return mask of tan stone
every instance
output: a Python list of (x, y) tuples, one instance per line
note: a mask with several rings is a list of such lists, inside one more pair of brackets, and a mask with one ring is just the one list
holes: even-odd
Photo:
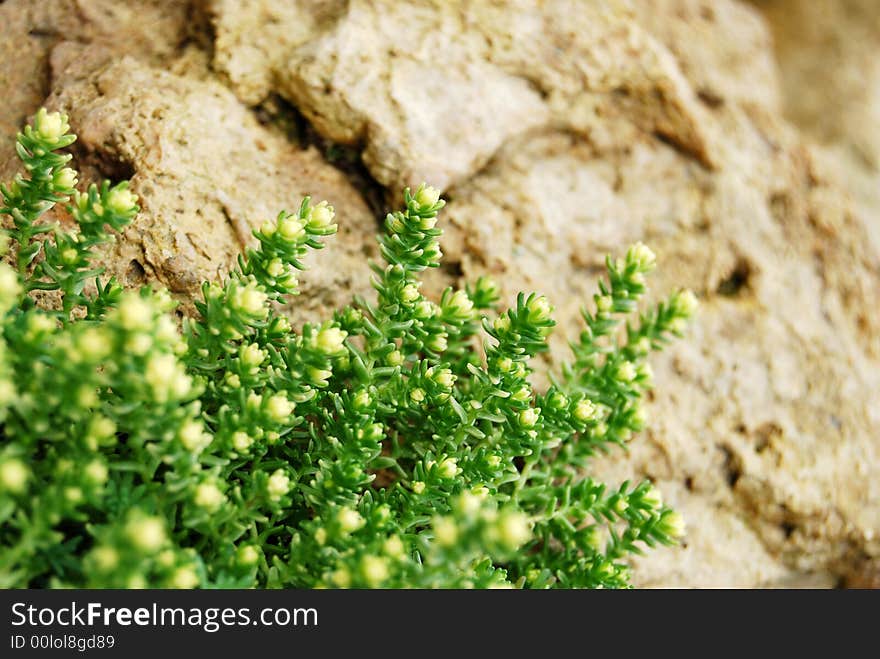
[(880, 7), (872, 0), (762, 0), (756, 7), (762, 11), (772, 31), (773, 43), (781, 72), (780, 80), (784, 101), (784, 112), (796, 125), (823, 143), (842, 143), (875, 168), (880, 164), (880, 133), (876, 129), (880, 121), (880, 62), (876, 56), (877, 46), (880, 41)]
[[(297, 105), (323, 135), (343, 143), (364, 143), (364, 162), (378, 181), (394, 188), (428, 179), (444, 189), (481, 169), (506, 140), (541, 126), (562, 125), (600, 141), (606, 128), (602, 122), (621, 115), (691, 151), (707, 164), (713, 159), (700, 127), (701, 110), (669, 53), (633, 21), (631, 13), (619, 3), (587, 4), (562, 0), (538, 4), (525, 0), (504, 4), (484, 0), (469, 3), (354, 0), (346, 4), (317, 2), (289, 11), (272, 10), (274, 3), (212, 3), (215, 25), (222, 26), (214, 63), (227, 73), (241, 99), (252, 103), (266, 96), (270, 87)], [(254, 57), (255, 50), (266, 49), (263, 33), (275, 36), (273, 57)], [(309, 40), (303, 40), (303, 24), (318, 26)], [(251, 25), (250, 39), (241, 35)], [(247, 70), (241, 81), (235, 74)]]
[(823, 147), (818, 154), (828, 175), (850, 191), (860, 208), (859, 218), (874, 218), (863, 223), (876, 250), (880, 250), (880, 222), (876, 221), (876, 209), (880, 207), (880, 94), (880, 63), (876, 55), (880, 40), (880, 6), (872, 0), (763, 0), (754, 4), (764, 14), (772, 34), (775, 54), (779, 65), (784, 115)]
[(126, 52), (157, 64), (167, 63), (189, 35), (189, 4), (178, 0), (148, 0), (136, 3), (118, 2), (114, 0), (8, 0), (0, 4), (0, 25), (2, 29), (0, 40), (0, 88), (4, 93), (4, 101), (0, 108), (0, 179), (5, 180), (15, 173), (16, 164), (11, 158), (14, 147), (14, 136), (28, 117), (36, 111), (49, 92), (49, 54), (54, 45), (64, 40), (77, 40)]
[(162, 71), (127, 56), (118, 61), (111, 53), (67, 42), (55, 47), (52, 58), (56, 89), (48, 104), (68, 111), (72, 128), (78, 135), (77, 147), (103, 171), (131, 173), (132, 189), (140, 196), (141, 212), (104, 259), (109, 272), (131, 287), (155, 279), (186, 300), (198, 293), (202, 281), (215, 279), (227, 273), (244, 247), (254, 242), (250, 230), (284, 209), (295, 211), (304, 195), (331, 200), (339, 215), (339, 233), (327, 242), (327, 247), (306, 259), (313, 268), (301, 276), (303, 295), (292, 308), (297, 321), (321, 319), (350, 300), (351, 293), (370, 291), (367, 256), (371, 254), (376, 223), (360, 196), (337, 170), (327, 165), (314, 149), (302, 150), (288, 142), (280, 132), (263, 126), (226, 88), (214, 81), (203, 81)]

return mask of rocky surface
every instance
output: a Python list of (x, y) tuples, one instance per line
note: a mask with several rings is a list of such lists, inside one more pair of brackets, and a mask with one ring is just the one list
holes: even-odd
[[(9, 176), (14, 128), (42, 103), (68, 109), (90, 176), (131, 176), (145, 209), (104, 261), (131, 286), (154, 278), (186, 298), (201, 280), (226, 270), (253, 226), (306, 193), (330, 200), (339, 210), (341, 233), (302, 276), (304, 293), (290, 309), (298, 319), (315, 317), (355, 293), (369, 291), (367, 262), (378, 220), (370, 210), (376, 198), (395, 199), (401, 186), (425, 179), (448, 190), (444, 244), (448, 263), (431, 285), (493, 273), (510, 296), (520, 288), (545, 292), (557, 306), (560, 325), (551, 361), (561, 357), (608, 252), (619, 253), (637, 239), (649, 243), (660, 256), (655, 295), (686, 285), (697, 291), (703, 306), (689, 337), (657, 358), (653, 421), (627, 454), (612, 454), (595, 465), (605, 478), (651, 476), (690, 522), (685, 547), (649, 553), (635, 562), (635, 582), (647, 586), (720, 586), (877, 585), (880, 581), (880, 209), (878, 167), (876, 71), (861, 64), (880, 41), (880, 10), (867, 0), (844, 3), (785, 0), (748, 4), (731, 0), (635, 0), (466, 3), (314, 0), (289, 4), (260, 0), (155, 1), (137, 16), (122, 2), (8, 0), (1, 4), (0, 85), (8, 101), (0, 110), (0, 173)], [(360, 152), (365, 169), (333, 155)]]
[[(880, 41), (880, 12), (874, 0), (821, 0), (794, 2), (782, 0), (763, 0), (756, 4), (764, 13), (773, 36), (774, 50), (779, 66), (784, 115), (821, 147), (819, 154), (846, 184), (861, 209), (860, 218), (876, 217), (876, 210), (880, 205), (880, 104), (880, 62), (876, 56), (877, 46)], [(880, 222), (866, 221), (866, 229), (876, 249), (880, 250)]]

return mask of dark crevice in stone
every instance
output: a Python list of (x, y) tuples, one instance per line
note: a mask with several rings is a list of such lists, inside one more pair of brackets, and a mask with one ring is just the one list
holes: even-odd
[(724, 105), (724, 99), (712, 90), (705, 88), (703, 88), (697, 91), (697, 97), (702, 103), (711, 109), (716, 109)]
[(711, 170), (713, 166), (706, 156), (687, 143), (683, 141), (675, 134), (661, 130), (654, 130), (653, 137), (662, 143), (671, 148), (686, 158), (699, 164), (702, 168)]
[(361, 159), (362, 144), (345, 145), (335, 142), (321, 135), (296, 107), (278, 95), (273, 95), (255, 109), (260, 123), (273, 125), (284, 133), (290, 141), (296, 143), (303, 149), (314, 147), (321, 153), (327, 162), (343, 173), (352, 185), (361, 195), (376, 218), (381, 222), (389, 210), (385, 188), (375, 180)]
[(214, 56), (215, 30), (208, 4), (205, 0), (195, 0), (189, 4), (187, 15), (187, 28), (183, 40), (178, 47), (178, 51), (182, 51), (189, 45), (193, 45), (208, 54), (209, 62), (213, 62)]
[(121, 158), (110, 151), (98, 150), (91, 150), (74, 143), (72, 147), (79, 170), (85, 171), (89, 167), (93, 167), (102, 177), (114, 182), (132, 180), (136, 172), (133, 164), (129, 161)]
[(742, 469), (740, 461), (729, 447), (725, 446), (721, 446), (720, 448), (724, 456), (723, 468), (726, 480), (730, 487), (734, 489), (742, 475)]
[(440, 267), (443, 272), (449, 275), (449, 277), (457, 281), (461, 279), (464, 275), (463, 267), (460, 261), (443, 260)]
[(717, 288), (717, 294), (727, 297), (735, 297), (740, 295), (749, 286), (752, 273), (752, 269), (749, 263), (743, 259), (738, 259), (730, 274), (723, 279), (719, 284)]
[(137, 259), (131, 261), (125, 273), (125, 284), (129, 287), (139, 287), (145, 285), (147, 281), (146, 272), (143, 266)]

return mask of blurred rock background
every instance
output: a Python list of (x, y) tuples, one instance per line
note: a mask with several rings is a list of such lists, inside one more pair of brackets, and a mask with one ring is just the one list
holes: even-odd
[(591, 295), (605, 255), (642, 239), (660, 256), (651, 291), (658, 297), (682, 285), (697, 291), (703, 307), (688, 337), (654, 360), (657, 386), (650, 404), (652, 422), (625, 454), (618, 450), (596, 461), (596, 470), (610, 480), (649, 476), (690, 522), (684, 547), (650, 552), (635, 562), (635, 583), (641, 586), (880, 586), (880, 58), (880, 5), (874, 0), (554, 0), (538, 1), (246, 0), (5, 0), (0, 6), (0, 180), (15, 173), (14, 133), (41, 104), (69, 112), (84, 179), (131, 177), (144, 210), (103, 262), (130, 287), (157, 280), (186, 300), (203, 278), (223, 275), (255, 226), (308, 194), (329, 200), (339, 210), (340, 235), (314, 257), (290, 313), (299, 322), (324, 315), (355, 293), (369, 294), (369, 261), (382, 214), (397, 202), (402, 186), (425, 180), (445, 190), (445, 266), (430, 279), (433, 289), (492, 273), (510, 298), (520, 289), (542, 291), (555, 303), (560, 324), (550, 363), (565, 356), (565, 339), (577, 333), (578, 309)]

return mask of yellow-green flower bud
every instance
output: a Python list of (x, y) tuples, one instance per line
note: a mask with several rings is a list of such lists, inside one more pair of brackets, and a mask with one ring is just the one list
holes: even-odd
[(439, 463), (437, 471), (439, 476), (446, 479), (452, 479), (461, 472), (461, 468), (458, 466), (456, 458), (446, 458)]
[(53, 178), (53, 183), (56, 191), (64, 193), (73, 189), (77, 183), (77, 174), (72, 168), (65, 167), (56, 172)]
[(290, 491), (290, 480), (283, 469), (278, 469), (270, 475), (267, 484), (267, 492), (269, 499), (277, 502)]
[(108, 418), (100, 415), (94, 415), (89, 424), (89, 430), (87, 435), (87, 439), (99, 444), (104, 443), (114, 437), (117, 429), (115, 423)]
[(387, 559), (379, 556), (365, 555), (361, 560), (361, 571), (365, 580), (370, 587), (375, 588), (381, 585), (389, 577), (389, 571)]
[(118, 565), (119, 559), (119, 554), (114, 548), (106, 546), (98, 546), (89, 553), (89, 558), (99, 571), (104, 572), (110, 572)]
[(531, 428), (535, 426), (540, 416), (540, 410), (535, 408), (528, 408), (520, 412), (518, 417), (520, 425), (526, 428)]
[(255, 440), (247, 433), (243, 431), (237, 431), (232, 434), (231, 441), (234, 450), (240, 453), (244, 453), (248, 451)]
[(344, 341), (348, 335), (347, 332), (336, 327), (330, 327), (321, 330), (317, 335), (316, 342), (317, 348), (327, 355), (336, 355), (344, 350)]
[(677, 315), (687, 318), (692, 316), (698, 308), (699, 304), (697, 299), (693, 292), (689, 290), (683, 290), (672, 296), (671, 302), (672, 306)]
[(654, 269), (656, 265), (656, 257), (653, 251), (641, 242), (639, 242), (629, 248), (627, 255), (627, 259), (630, 263), (634, 263), (640, 272), (647, 272)]
[(339, 510), (336, 517), (337, 522), (339, 526), (340, 532), (346, 535), (356, 531), (365, 525), (365, 521), (359, 512), (351, 508), (346, 507)]
[(415, 196), (415, 200), (422, 209), (432, 208), (438, 203), (440, 196), (440, 191), (433, 187), (422, 184), (417, 191)]
[(500, 333), (504, 333), (510, 330), (511, 323), (510, 318), (506, 313), (494, 319), (493, 326), (496, 332)]
[(317, 386), (322, 387), (328, 385), (328, 379), (332, 376), (332, 371), (329, 369), (321, 369), (313, 367), (309, 367), (307, 370), (307, 374), (310, 382)]
[(464, 290), (457, 290), (450, 298), (444, 308), (445, 313), (457, 318), (465, 319), (470, 318), (473, 314), (474, 306), (472, 301)]
[(436, 305), (427, 300), (418, 301), (413, 314), (418, 318), (424, 320), (433, 317), (436, 313)]
[(641, 430), (647, 424), (648, 418), (648, 413), (646, 409), (643, 405), (638, 405), (630, 418), (630, 423), (634, 430)]
[(166, 540), (166, 535), (164, 523), (162, 519), (158, 517), (142, 516), (134, 516), (126, 525), (126, 534), (135, 547), (147, 553), (155, 552), (165, 544)]
[(392, 535), (385, 540), (383, 544), (383, 552), (388, 556), (397, 560), (403, 560), (405, 557), (405, 548), (403, 543), (399, 536), (396, 535)]
[(642, 337), (637, 340), (633, 346), (634, 351), (641, 356), (647, 355), (651, 350), (651, 341), (646, 337)]
[(545, 296), (536, 296), (528, 303), (527, 308), (529, 312), (528, 316), (529, 322), (536, 324), (543, 323), (550, 320), (553, 309), (549, 302)]
[(439, 385), (445, 389), (451, 389), (456, 381), (456, 377), (449, 368), (444, 368), (439, 370), (433, 375), (433, 380)]
[(239, 355), (242, 364), (245, 368), (254, 372), (263, 362), (267, 356), (267, 352), (263, 350), (255, 343), (244, 345), (240, 348)]
[(368, 408), (372, 402), (371, 397), (367, 391), (361, 389), (354, 397), (352, 402), (354, 407), (359, 410), (363, 410)]
[(155, 311), (150, 303), (145, 299), (133, 293), (124, 296), (117, 309), (117, 313), (121, 326), (128, 331), (143, 330), (148, 330), (152, 327)]
[(336, 570), (331, 574), (330, 579), (334, 585), (340, 588), (346, 588), (350, 586), (351, 580), (351, 573), (344, 567)]
[(236, 560), (239, 566), (244, 567), (251, 567), (257, 564), (260, 559), (260, 551), (255, 545), (242, 545), (236, 551)]
[(647, 504), (652, 511), (657, 511), (661, 509), (663, 505), (662, 493), (652, 484), (645, 492), (642, 497), (642, 501)]
[(409, 304), (414, 302), (419, 299), (420, 295), (417, 287), (413, 284), (406, 284), (401, 291), (401, 299), (404, 303)]
[(237, 311), (242, 314), (259, 318), (264, 318), (268, 313), (268, 308), (266, 304), (268, 300), (268, 295), (262, 291), (258, 289), (253, 282), (243, 286), (236, 286), (231, 293), (230, 300), (230, 305)]
[(464, 492), (459, 496), (455, 502), (455, 508), (461, 515), (467, 518), (473, 518), (480, 509), (481, 501), (480, 497), (470, 492)]
[(505, 373), (510, 371), (513, 367), (513, 362), (510, 358), (506, 357), (501, 357), (496, 361), (496, 365), (499, 371)]
[(171, 578), (171, 587), (178, 589), (194, 589), (199, 585), (200, 581), (194, 569), (188, 566), (182, 566), (175, 570)]
[(187, 396), (191, 389), (191, 379), (185, 372), (183, 367), (172, 354), (157, 354), (150, 357), (147, 364), (144, 379), (152, 388), (154, 397), (157, 402), (163, 403), (173, 399), (181, 399)]
[(18, 278), (18, 273), (5, 263), (0, 263), (0, 310), (5, 310), (15, 304), (22, 290), (21, 283)]
[(550, 406), (554, 409), (559, 410), (565, 408), (569, 405), (569, 400), (567, 396), (561, 392), (554, 392), (550, 397), (548, 401)]
[(299, 242), (305, 235), (305, 230), (303, 222), (299, 217), (293, 216), (288, 216), (282, 218), (277, 225), (277, 232), (284, 240), (292, 243)]
[(138, 197), (134, 194), (126, 187), (121, 187), (117, 186), (109, 191), (106, 200), (106, 206), (113, 214), (123, 216), (127, 215), (135, 210)]
[(88, 463), (84, 469), (84, 473), (87, 479), (94, 485), (103, 485), (107, 480), (109, 476), (109, 472), (105, 463), (101, 460), (95, 459)]
[(499, 516), (497, 523), (497, 527), (498, 539), (505, 548), (511, 551), (517, 549), (525, 543), (531, 538), (531, 531), (528, 519), (523, 513), (511, 511), (506, 511)]
[(631, 382), (635, 379), (637, 374), (635, 366), (630, 361), (623, 361), (617, 368), (615, 372), (616, 379), (621, 382), (627, 383)]
[(434, 538), (439, 545), (445, 547), (450, 547), (454, 545), (458, 538), (458, 529), (456, 523), (451, 517), (446, 516), (434, 517), (433, 524)]
[(677, 511), (669, 511), (661, 517), (658, 527), (667, 535), (677, 539), (683, 537), (686, 532), (686, 525), (682, 516)]
[(0, 490), (11, 492), (15, 494), (24, 493), (30, 474), (28, 467), (20, 460), (16, 458), (5, 458), (0, 463)]
[(36, 114), (34, 122), (34, 126), (39, 137), (51, 144), (55, 143), (69, 131), (69, 125), (67, 119), (67, 115), (56, 112), (49, 113), (42, 107)]
[(279, 258), (275, 258), (270, 261), (266, 267), (266, 271), (269, 276), (275, 278), (281, 277), (287, 270), (287, 268), (283, 262)]
[(212, 439), (211, 435), (206, 432), (202, 423), (193, 419), (183, 422), (178, 432), (178, 437), (182, 445), (190, 452), (197, 453), (204, 449), (211, 443)]
[(208, 482), (199, 484), (195, 490), (194, 501), (196, 505), (210, 512), (218, 510), (225, 500), (225, 497), (216, 484)]
[(295, 404), (287, 398), (285, 394), (279, 393), (270, 397), (266, 403), (266, 412), (270, 419), (275, 422), (280, 424), (288, 421), (295, 408)]
[(576, 419), (584, 423), (595, 419), (598, 415), (598, 409), (589, 399), (583, 399), (575, 405), (574, 415)]
[(511, 399), (520, 402), (525, 402), (531, 400), (532, 395), (532, 391), (529, 387), (524, 385), (516, 391), (511, 394)]
[(316, 232), (329, 228), (331, 225), (335, 216), (335, 212), (332, 206), (328, 205), (327, 201), (321, 201), (311, 209), (308, 215), (308, 230)]
[(683, 317), (676, 317), (671, 320), (668, 325), (669, 331), (675, 334), (682, 334), (686, 328), (687, 324)]
[(445, 332), (440, 332), (430, 337), (426, 343), (427, 347), (434, 352), (440, 353), (446, 350), (448, 346), (447, 335)]

